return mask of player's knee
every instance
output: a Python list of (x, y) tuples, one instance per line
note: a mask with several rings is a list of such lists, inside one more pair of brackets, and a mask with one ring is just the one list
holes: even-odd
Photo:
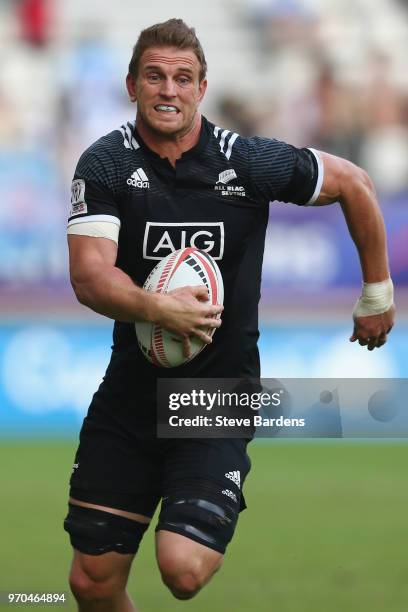
[[(158, 546), (158, 562), (164, 583), (168, 586), (174, 596), (180, 599), (188, 599), (194, 596), (211, 577), (216, 570), (220, 567), (225, 549), (233, 534), (237, 518), (237, 511), (227, 504), (221, 505), (206, 500), (188, 496), (179, 495), (176, 497), (168, 496), (162, 506), (156, 531), (168, 533), (170, 540), (164, 545)], [(200, 553), (191, 549), (191, 544), (195, 540), (200, 548), (204, 548), (212, 554)], [(171, 537), (181, 537), (190, 543), (187, 547), (179, 543), (171, 542)]]
[(187, 600), (193, 598), (198, 592), (201, 589), (202, 585), (199, 580), (198, 576), (191, 572), (183, 572), (178, 574), (172, 574), (162, 575), (164, 584), (169, 588), (174, 597), (180, 600)]
[(177, 599), (190, 599), (195, 596), (210, 577), (203, 564), (200, 559), (190, 559), (186, 558), (182, 559), (177, 555), (162, 555), (158, 560), (160, 570), (163, 582)]
[(71, 590), (75, 597), (79, 601), (93, 601), (113, 599), (119, 593), (124, 590), (126, 583), (126, 579), (119, 575), (109, 575), (102, 571), (98, 565), (97, 561), (93, 564), (94, 559), (83, 563), (74, 563), (70, 573), (69, 582)]

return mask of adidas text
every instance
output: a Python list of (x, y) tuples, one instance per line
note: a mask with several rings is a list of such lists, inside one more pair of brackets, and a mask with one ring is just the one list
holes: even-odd
[(129, 178), (127, 181), (127, 184), (134, 187), (143, 188), (147, 188), (147, 190), (150, 186), (150, 183), (147, 181), (137, 181), (134, 179)]
[(139, 168), (135, 171), (134, 171), (130, 178), (127, 179), (127, 184), (130, 186), (137, 187), (143, 189), (150, 189), (150, 183), (146, 174), (142, 168)]
[(232, 499), (236, 504), (237, 502), (237, 498), (235, 494), (231, 491), (227, 489), (223, 489), (225, 490), (222, 490), (222, 494), (226, 495), (227, 496)]

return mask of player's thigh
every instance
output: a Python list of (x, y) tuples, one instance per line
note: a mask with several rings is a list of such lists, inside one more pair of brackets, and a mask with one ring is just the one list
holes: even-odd
[(69, 497), (69, 504), (85, 508), (95, 509), (103, 512), (107, 512), (117, 516), (121, 516), (128, 519), (144, 524), (149, 524), (151, 520), (151, 516), (146, 516), (138, 513), (132, 512), (127, 511), (116, 508), (85, 502), (72, 497)]
[(156, 531), (168, 531), (185, 537), (222, 555), (233, 536), (238, 519), (239, 514), (246, 506), (242, 493), (242, 486), (250, 468), (250, 461), (246, 453), (247, 440), (205, 439), (190, 440), (189, 439), (169, 441), (165, 455), (165, 465), (162, 506)]
[(80, 435), (80, 443), (76, 453), (73, 469), (70, 480), (70, 497), (81, 502), (110, 508), (151, 517), (161, 496), (162, 464), (157, 440), (132, 436), (126, 430), (126, 420), (118, 414), (114, 400), (107, 394), (97, 392), (91, 405), (90, 416), (85, 419)]
[(135, 554), (149, 522), (153, 515), (161, 495), (161, 463), (154, 440), (143, 440), (123, 435), (123, 431), (108, 414), (94, 412), (91, 419), (86, 419), (81, 431), (80, 440), (70, 481), (70, 499), (68, 515), (65, 520), (64, 527), (69, 534), (73, 548), (81, 553), (95, 556), (111, 552), (123, 554)]
[(150, 522), (150, 517), (139, 514), (126, 512), (119, 509), (84, 503), (74, 498), (70, 498), (68, 513), (64, 522), (64, 529), (69, 533), (71, 544), (74, 550), (85, 555), (97, 557), (113, 552), (123, 555), (133, 555), (137, 552), (139, 545)]

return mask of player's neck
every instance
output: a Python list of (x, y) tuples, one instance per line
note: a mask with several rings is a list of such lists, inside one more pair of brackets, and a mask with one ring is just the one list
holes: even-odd
[(163, 158), (168, 158), (169, 162), (174, 166), (183, 153), (194, 147), (198, 142), (200, 138), (202, 118), (200, 113), (197, 112), (190, 128), (185, 134), (172, 136), (165, 135), (161, 135), (151, 130), (138, 114), (136, 120), (136, 127), (138, 132), (145, 143), (149, 148)]

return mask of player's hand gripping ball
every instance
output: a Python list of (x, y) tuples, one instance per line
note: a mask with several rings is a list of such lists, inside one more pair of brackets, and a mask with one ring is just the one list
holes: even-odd
[[(143, 286), (145, 290), (154, 292), (167, 293), (180, 287), (204, 285), (208, 289), (209, 301), (212, 305), (223, 305), (224, 291), (222, 276), (218, 266), (213, 258), (209, 254), (194, 247), (188, 247), (172, 253), (160, 261), (150, 273)], [(168, 368), (182, 365), (197, 356), (207, 345), (197, 336), (191, 336), (191, 353), (189, 357), (184, 356), (183, 345), (180, 337), (156, 324), (148, 322), (136, 322), (135, 327), (139, 345), (145, 357), (155, 365)], [(213, 334), (216, 329), (212, 329), (205, 333)]]

